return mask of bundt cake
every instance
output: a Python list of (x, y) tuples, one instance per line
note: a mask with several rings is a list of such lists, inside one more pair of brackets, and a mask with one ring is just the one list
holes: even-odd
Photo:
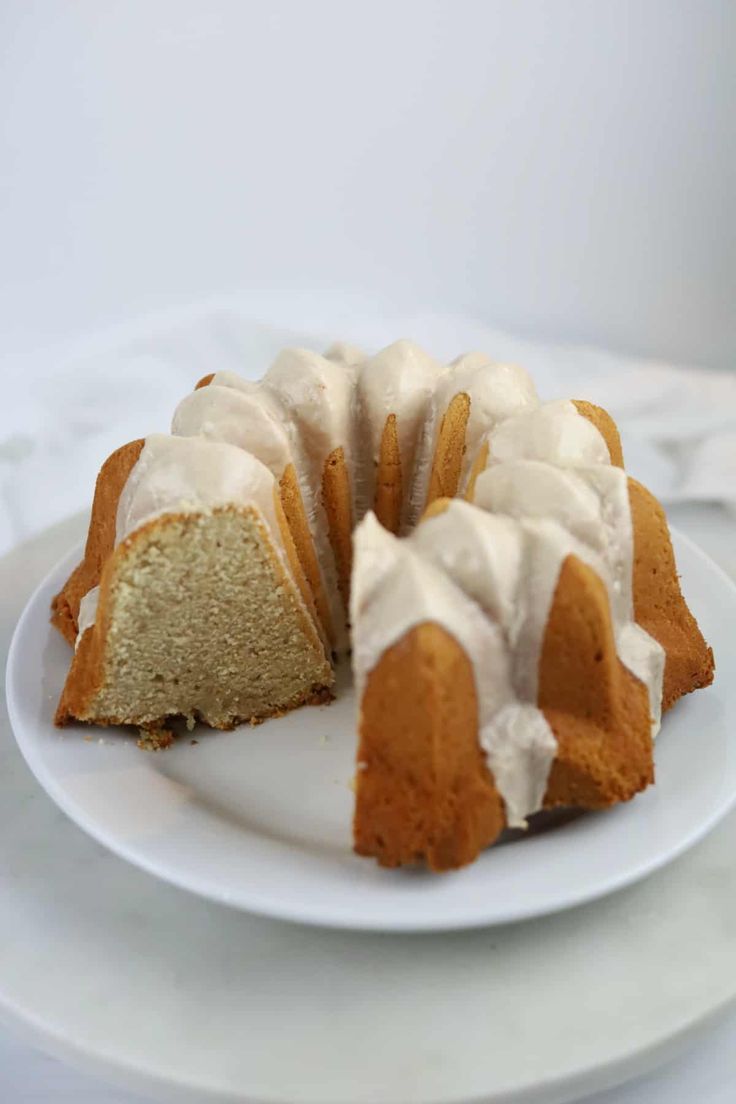
[(603, 410), (583, 401), (540, 402), (527, 372), (471, 352), (444, 367), (409, 341), (399, 341), (370, 358), (350, 346), (335, 344), (323, 356), (304, 350), (284, 350), (259, 384), (224, 371), (205, 376), (175, 410), (171, 432), (124, 445), (106, 461), (98, 476), (84, 558), (53, 603), (52, 621), (76, 648), (55, 721), (136, 725), (150, 747), (167, 744), (176, 718), (220, 728), (260, 721), (307, 702), (329, 701), (334, 676), (331, 659), (350, 648), (359, 704), (354, 837), (356, 850), (388, 866), (421, 862), (438, 871), (469, 863), (507, 827), (523, 827), (532, 813), (558, 805), (599, 809), (630, 798), (653, 781), (652, 743), (662, 715), (681, 695), (712, 682), (714, 659), (681, 595), (666, 519), (656, 499), (625, 474), (617, 427)]

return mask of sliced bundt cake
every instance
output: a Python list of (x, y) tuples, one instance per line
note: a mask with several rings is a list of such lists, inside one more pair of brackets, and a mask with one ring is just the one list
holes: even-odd
[(84, 559), (54, 602), (52, 620), (76, 649), (56, 720), (138, 725), (149, 743), (166, 742), (173, 717), (227, 727), (328, 697), (334, 677), (329, 655), (351, 649), (359, 702), (355, 829), (355, 849), (389, 866), (422, 860), (438, 871), (469, 862), (506, 827), (520, 826), (538, 809), (560, 805), (601, 808), (631, 797), (653, 780), (652, 742), (664, 707), (712, 680), (713, 658), (680, 592), (666, 519), (657, 501), (625, 473), (617, 429), (607, 413), (583, 400), (541, 403), (526, 371), (471, 352), (444, 366), (406, 340), (369, 357), (346, 345), (333, 345), (324, 357), (307, 350), (285, 350), (258, 384), (226, 372), (207, 375), (176, 409), (171, 436), (156, 435), (125, 446), (108, 459), (98, 479)]

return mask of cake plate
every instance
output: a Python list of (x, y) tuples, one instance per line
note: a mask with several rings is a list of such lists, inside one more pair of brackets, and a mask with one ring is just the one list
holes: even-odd
[(488, 850), (467, 868), (439, 877), (420, 870), (386, 870), (353, 854), (351, 837), (356, 705), (347, 668), (335, 704), (299, 710), (256, 727), (221, 734), (201, 726), (163, 753), (142, 754), (131, 734), (79, 725), (59, 731), (52, 717), (70, 661), (70, 647), (49, 624), (49, 603), (81, 556), (79, 548), (59, 563), (31, 597), (15, 632), (8, 665), (8, 708), (16, 738), (31, 769), (52, 798), (78, 825), (115, 853), (160, 878), (208, 898), (271, 917), (355, 930), (402, 931), (445, 931), (513, 922), (555, 912), (605, 895), (650, 874), (694, 844), (728, 812), (736, 799), (736, 697), (731, 693), (736, 677), (731, 625), (736, 623), (736, 588), (720, 569), (690, 542), (675, 533), (674, 540), (685, 591), (719, 660), (714, 687), (683, 699), (666, 717), (655, 751), (656, 786), (610, 811), (574, 817), (556, 814), (548, 831), (549, 813), (536, 819), (527, 835)]
[[(268, 921), (203, 900), (156, 880), (100, 847), (65, 817), (41, 791), (20, 756), (3, 713), (0, 734), (0, 1014), (45, 1050), (116, 1082), (163, 1100), (259, 1104), (560, 1104), (642, 1073), (677, 1050), (736, 997), (736, 817), (731, 815), (701, 843), (651, 878), (605, 899), (548, 918), (472, 932), (422, 936), (345, 933)], [(0, 561), (0, 635), (3, 651), (28, 592), (83, 529), (80, 520), (57, 528)]]

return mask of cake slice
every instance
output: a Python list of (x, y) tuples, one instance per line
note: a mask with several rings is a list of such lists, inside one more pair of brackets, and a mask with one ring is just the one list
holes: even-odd
[[(629, 799), (653, 781), (653, 725), (649, 687), (621, 660), (619, 631), (603, 580), (607, 566), (557, 524), (547, 520), (529, 522), (488, 515), (465, 502), (436, 502), (408, 541), (396, 541), (369, 515), (356, 532), (356, 563), (352, 612), (356, 687), (359, 697), (359, 740), (354, 833), (356, 851), (390, 867), (419, 861), (438, 871), (469, 863), (507, 827), (523, 827), (531, 813), (557, 805), (600, 808)], [(661, 686), (661, 670), (651, 678)]]
[(57, 711), (57, 724), (76, 720), (102, 724), (133, 724), (148, 733), (151, 744), (168, 743), (172, 717), (228, 729), (243, 721), (255, 722), (305, 703), (329, 699), (333, 676), (317, 626), (272, 475), (257, 459), (229, 445), (160, 435), (145, 440), (115, 503), (102, 478), (98, 485), (97, 516), (116, 514), (115, 548), (106, 558), (96, 587), (82, 598), (75, 655)]
[(294, 461), (293, 452), (278, 404), (258, 384), (242, 379), (233, 372), (221, 372), (200, 381), (196, 389), (179, 403), (172, 420), (172, 433), (181, 436), (200, 436), (209, 440), (229, 443), (250, 453), (268, 467), (277, 482), (280, 499), (302, 569), (309, 585), (322, 628), (329, 643), (335, 646), (336, 636), (324, 575), (319, 563)]

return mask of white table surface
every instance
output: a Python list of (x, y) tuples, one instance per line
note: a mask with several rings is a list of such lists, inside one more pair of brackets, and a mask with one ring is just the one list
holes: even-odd
[[(736, 1013), (735, 1009), (722, 1021), (706, 1029), (702, 1038), (662, 1070), (626, 1086), (588, 1098), (587, 1104), (632, 1104), (645, 1101), (649, 1104), (724, 1104), (733, 1102), (733, 1086), (736, 1081)], [(72, 1101), (76, 1104), (145, 1104), (146, 1098), (116, 1089), (37, 1051), (16, 1039), (12, 1033), (0, 1028), (0, 1102), (11, 1104), (58, 1104)], [(736, 578), (736, 521), (718, 506), (679, 506), (670, 510), (671, 520), (700, 543), (731, 576)]]

